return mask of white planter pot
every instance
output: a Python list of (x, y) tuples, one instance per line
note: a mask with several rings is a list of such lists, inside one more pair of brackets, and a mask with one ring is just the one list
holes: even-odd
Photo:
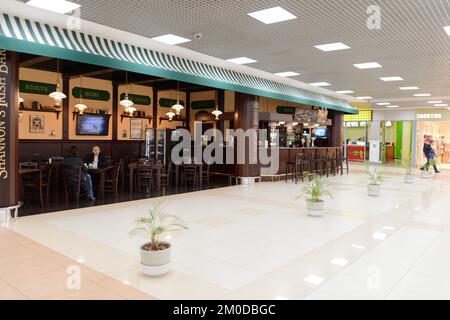
[(156, 251), (151, 251), (145, 250), (142, 248), (148, 244), (142, 245), (140, 249), (141, 263), (141, 270), (144, 274), (152, 276), (160, 276), (166, 273), (170, 270), (171, 256), (171, 247), (170, 243), (166, 242), (161, 242), (159, 243), (168, 245), (167, 249)]
[(368, 187), (368, 195), (374, 197), (378, 197), (380, 195), (381, 191), (381, 185), (369, 184)]
[(321, 217), (323, 216), (324, 206), (324, 201), (318, 201), (320, 202), (312, 201), (308, 199), (307, 201), (306, 199), (307, 209), (308, 215), (314, 217)]
[(405, 183), (409, 184), (413, 184), (415, 180), (415, 175), (413, 174), (409, 174), (405, 175)]

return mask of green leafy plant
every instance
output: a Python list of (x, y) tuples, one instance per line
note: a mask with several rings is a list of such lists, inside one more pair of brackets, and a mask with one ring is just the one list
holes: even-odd
[(378, 168), (369, 168), (368, 170), (369, 184), (372, 185), (379, 185), (383, 182), (385, 181), (385, 180)]
[(142, 235), (150, 240), (149, 247), (150, 251), (155, 251), (160, 250), (159, 241), (159, 237), (164, 233), (170, 231), (176, 231), (188, 228), (183, 220), (176, 216), (168, 214), (163, 207), (162, 202), (155, 203), (149, 210), (147, 216), (140, 218), (136, 220), (136, 228), (130, 231), (130, 235)]
[(322, 197), (327, 196), (331, 198), (333, 198), (332, 194), (331, 193), (328, 189), (328, 184), (325, 184), (318, 175), (314, 175), (311, 182), (310, 182), (308, 186), (304, 187), (303, 192), (304, 193), (300, 195), (295, 198), (295, 200), (297, 200), (301, 198), (305, 198), (313, 202), (323, 202)]

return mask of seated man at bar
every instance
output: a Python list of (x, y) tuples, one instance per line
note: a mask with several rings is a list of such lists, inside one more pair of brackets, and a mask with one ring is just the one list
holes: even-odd
[(101, 151), (99, 146), (95, 145), (92, 150), (92, 153), (89, 154), (86, 160), (86, 164), (87, 163), (89, 167), (97, 168), (103, 168), (108, 166), (108, 162), (106, 158), (102, 152)]
[(82, 166), (81, 167), (82, 172), (81, 177), (81, 182), (82, 186), (86, 191), (88, 195), (88, 199), (91, 201), (95, 200), (93, 193), (92, 179), (89, 173), (87, 172), (88, 170), (83, 161), (78, 155), (78, 150), (77, 146), (72, 146), (69, 150), (68, 156), (63, 160), (63, 164), (78, 165)]

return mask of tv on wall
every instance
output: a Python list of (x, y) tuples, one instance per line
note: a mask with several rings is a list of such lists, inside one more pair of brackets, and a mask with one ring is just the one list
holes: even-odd
[(328, 137), (328, 128), (325, 126), (320, 126), (322, 127), (317, 127), (314, 131), (314, 136), (319, 139), (327, 139)]
[(107, 136), (109, 133), (109, 115), (89, 115), (86, 114), (82, 115), (78, 115), (77, 117), (76, 134), (79, 135), (102, 136)]

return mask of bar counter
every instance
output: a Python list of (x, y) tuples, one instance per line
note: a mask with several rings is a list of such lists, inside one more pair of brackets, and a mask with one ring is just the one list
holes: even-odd
[[(327, 150), (334, 153), (343, 150), (338, 147), (310, 147), (308, 148), (276, 148), (279, 152), (279, 168), (277, 174), (286, 174), (286, 164), (289, 160), (295, 162), (296, 154), (299, 153), (304, 153), (306, 159), (313, 152), (313, 158), (320, 157), (325, 157)], [(270, 148), (268, 155), (275, 148)], [(261, 167), (267, 167), (270, 165), (264, 165)]]

